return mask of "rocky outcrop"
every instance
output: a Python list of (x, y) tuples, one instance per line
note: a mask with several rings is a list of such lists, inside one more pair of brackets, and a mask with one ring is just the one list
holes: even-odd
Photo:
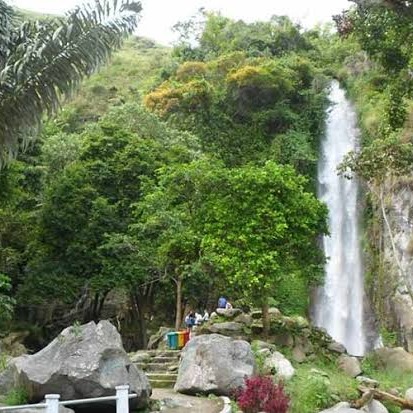
[[(398, 331), (398, 341), (408, 352), (413, 352), (413, 237), (412, 233), (413, 221), (413, 192), (410, 177), (395, 183), (387, 182), (386, 187), (385, 211), (389, 227), (384, 222), (381, 228), (384, 248), (385, 271), (374, 278), (373, 283), (369, 288), (376, 313), (382, 324), (390, 331)], [(376, 205), (376, 215), (381, 219), (381, 212), (380, 205)], [(380, 242), (372, 238), (372, 242)]]
[(244, 378), (253, 375), (256, 369), (255, 360), (250, 345), (246, 341), (236, 340), (216, 334), (198, 336), (191, 339), (182, 352), (177, 381), (174, 388), (177, 392), (194, 395), (200, 393), (206, 394), (227, 395), (233, 394), (234, 390), (244, 386)]
[[(303, 362), (316, 351), (319, 353), (345, 353), (345, 348), (338, 343), (333, 342), (331, 337), (324, 330), (311, 325), (308, 320), (300, 316), (285, 316), (276, 308), (270, 308), (270, 334), (265, 337), (266, 342), (276, 346), (287, 347), (291, 349), (293, 353), (294, 360), (298, 362)], [(235, 309), (236, 313), (231, 310), (216, 310), (221, 313), (195, 330), (197, 335), (216, 333), (239, 339), (251, 340), (251, 338), (264, 338), (263, 332), (262, 313), (260, 310), (254, 310), (250, 314), (240, 313), (240, 310)], [(227, 316), (223, 316), (224, 312), (230, 312)]]
[(115, 327), (107, 321), (102, 321), (97, 324), (93, 322), (80, 326), (76, 326), (67, 328), (45, 348), (36, 354), (29, 356), (24, 356), (13, 359), (12, 363), (18, 385), (27, 389), (31, 403), (41, 401), (45, 394), (56, 393), (61, 394), (61, 400), (65, 400), (114, 395), (115, 391), (115, 386), (129, 384), (131, 392), (137, 393), (138, 398), (134, 399), (136, 407), (142, 407), (146, 405), (151, 394), (151, 388), (146, 376), (131, 363), (126, 352), (123, 348), (121, 338)]

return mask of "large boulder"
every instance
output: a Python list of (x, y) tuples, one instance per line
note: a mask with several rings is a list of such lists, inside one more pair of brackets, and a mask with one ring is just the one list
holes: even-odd
[(366, 413), (388, 413), (388, 411), (386, 407), (380, 402), (376, 400), (371, 400), (369, 403), (361, 408), (360, 411)]
[(407, 372), (413, 372), (413, 354), (409, 353), (401, 347), (393, 348), (388, 348), (384, 347), (378, 349), (374, 351), (374, 357), (381, 368), (389, 369)]
[(179, 367), (178, 376), (174, 389), (177, 392), (188, 394), (196, 394), (201, 393), (206, 394), (227, 395), (231, 395), (235, 390), (244, 386), (244, 378), (254, 374), (256, 367), (254, 356), (251, 350), (250, 344), (245, 341), (232, 339), (218, 334), (204, 335), (198, 336), (190, 340), (183, 350)]
[(68, 327), (46, 347), (34, 355), (19, 357), (13, 360), (18, 380), (18, 385), (27, 389), (31, 403), (42, 400), (45, 394), (56, 393), (60, 394), (62, 400), (79, 399), (115, 395), (115, 386), (129, 384), (131, 392), (135, 393), (139, 396), (133, 400), (135, 407), (145, 407), (151, 395), (151, 388), (149, 382), (144, 373), (136, 368), (130, 361), (122, 345), (121, 337), (115, 327), (109, 321), (100, 321), (97, 325), (93, 322), (80, 326)]

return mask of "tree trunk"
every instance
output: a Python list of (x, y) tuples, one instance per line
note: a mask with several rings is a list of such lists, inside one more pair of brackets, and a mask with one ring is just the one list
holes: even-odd
[(264, 337), (268, 337), (270, 332), (270, 324), (269, 311), (269, 307), (267, 299), (266, 298), (264, 302), (262, 305), (262, 313), (263, 331)]
[(174, 280), (176, 284), (176, 311), (175, 328), (176, 332), (180, 328), (182, 320), (182, 283), (183, 281), (181, 276), (178, 276), (178, 278)]
[[(372, 395), (373, 398), (378, 400), (385, 401), (395, 404), (400, 407), (405, 409), (409, 409), (409, 410), (413, 409), (413, 403), (409, 400), (399, 397), (381, 390), (376, 389), (372, 389), (364, 386), (359, 386), (358, 389), (364, 394), (368, 393), (369, 396), (364, 397), (364, 395), (361, 400), (365, 400)], [(362, 404), (359, 400), (354, 403), (357, 405)]]
[(145, 297), (142, 296), (138, 294), (135, 294), (134, 297), (136, 307), (138, 311), (137, 310), (138, 315), (138, 319), (141, 335), (141, 347), (145, 349), (147, 345), (148, 340), (147, 335), (147, 331), (145, 315), (146, 315), (145, 307)]

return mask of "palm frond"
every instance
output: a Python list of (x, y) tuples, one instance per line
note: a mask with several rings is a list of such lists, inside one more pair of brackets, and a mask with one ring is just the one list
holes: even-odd
[(9, 6), (2, 0), (0, 0), (0, 66), (1, 68), (8, 54), (9, 47), (11, 34), (13, 27), (15, 19), (15, 14), (13, 9)]
[(26, 22), (13, 32), (11, 45), (4, 63), (0, 68), (0, 162), (4, 162), (15, 156), (21, 146), (28, 142), (31, 134), (39, 128), (44, 114), (50, 115), (58, 109), (62, 98), (70, 95), (75, 91), (82, 79), (95, 71), (108, 60), (112, 51), (119, 48), (125, 35), (130, 34), (136, 27), (141, 7), (140, 3), (127, 0), (121, 1), (98, 0), (92, 5), (87, 5), (77, 8), (62, 19), (38, 22)]

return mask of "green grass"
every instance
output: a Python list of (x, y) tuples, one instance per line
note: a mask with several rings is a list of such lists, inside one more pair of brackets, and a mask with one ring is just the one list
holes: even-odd
[(108, 65), (88, 79), (84, 81), (79, 91), (71, 102), (64, 106), (64, 111), (57, 120), (66, 117), (65, 123), (72, 125), (69, 132), (80, 131), (89, 120), (93, 122), (103, 115), (113, 106), (121, 105), (126, 102), (139, 102), (141, 98), (155, 83), (159, 83), (161, 69), (171, 63), (171, 49), (158, 45), (152, 41), (141, 37), (132, 37), (126, 40), (122, 48), (113, 55)]
[(334, 362), (318, 360), (314, 362), (304, 363), (300, 365), (295, 365), (296, 373), (292, 380), (286, 383), (286, 389), (291, 398), (291, 403), (290, 413), (312, 413), (329, 407), (341, 401), (346, 401), (358, 398), (357, 385), (357, 381), (347, 376), (337, 368)]
[(4, 403), (7, 405), (12, 406), (26, 404), (28, 401), (28, 394), (25, 388), (17, 388), (12, 390), (5, 396)]

